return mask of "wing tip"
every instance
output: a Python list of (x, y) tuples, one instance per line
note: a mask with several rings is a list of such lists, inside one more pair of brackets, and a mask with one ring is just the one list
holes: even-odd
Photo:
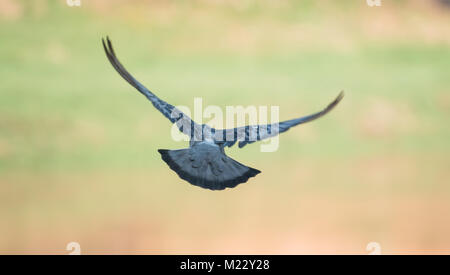
[(335, 99), (332, 103), (334, 105), (338, 103), (342, 100), (345, 95), (344, 90), (341, 90), (337, 97)]
[(336, 99), (334, 100), (338, 103), (339, 102), (344, 98), (345, 94), (344, 90), (341, 90)]
[(108, 35), (105, 36), (107, 37), (103, 37), (101, 38), (104, 49), (107, 55), (111, 57), (115, 57), (115, 53), (113, 48), (112, 43)]
[(323, 110), (321, 115), (323, 115), (327, 113), (333, 109), (343, 98), (345, 95), (344, 90), (341, 90), (341, 91), (335, 99)]

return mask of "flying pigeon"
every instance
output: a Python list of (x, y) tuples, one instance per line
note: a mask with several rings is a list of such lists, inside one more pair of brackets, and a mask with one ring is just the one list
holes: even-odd
[(123, 66), (117, 58), (109, 38), (107, 36), (106, 41), (102, 39), (103, 47), (110, 62), (117, 72), (130, 84), (134, 87), (150, 101), (156, 109), (172, 122), (176, 124), (179, 130), (190, 137), (189, 148), (176, 150), (159, 149), (162, 158), (172, 170), (176, 172), (180, 178), (185, 180), (193, 185), (212, 190), (222, 190), (226, 188), (233, 188), (239, 184), (247, 182), (249, 178), (256, 176), (260, 171), (240, 163), (225, 154), (224, 148), (233, 146), (237, 142), (240, 149), (247, 144), (273, 137), (288, 130), (294, 126), (314, 120), (326, 114), (336, 106), (344, 96), (343, 91), (323, 110), (314, 114), (277, 123), (262, 125), (250, 125), (229, 129), (214, 129), (205, 124), (200, 125), (174, 106), (162, 100), (136, 80)]

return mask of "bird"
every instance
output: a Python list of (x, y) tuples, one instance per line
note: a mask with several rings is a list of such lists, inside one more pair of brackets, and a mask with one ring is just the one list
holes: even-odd
[(248, 144), (273, 137), (288, 130), (293, 127), (316, 119), (323, 116), (332, 110), (341, 100), (344, 96), (344, 91), (340, 92), (337, 97), (322, 110), (312, 114), (276, 123), (260, 125), (250, 125), (227, 129), (215, 129), (205, 124), (199, 124), (195, 122), (188, 116), (177, 108), (161, 99), (133, 77), (118, 60), (108, 35), (106, 39), (102, 38), (103, 47), (107, 57), (114, 69), (130, 84), (149, 100), (157, 110), (161, 112), (170, 122), (175, 124), (179, 130), (190, 138), (188, 148), (174, 150), (158, 149), (162, 159), (180, 178), (195, 186), (211, 190), (223, 190), (227, 188), (233, 188), (259, 174), (261, 171), (243, 164), (227, 156), (224, 149), (238, 143), (238, 147), (242, 148)]

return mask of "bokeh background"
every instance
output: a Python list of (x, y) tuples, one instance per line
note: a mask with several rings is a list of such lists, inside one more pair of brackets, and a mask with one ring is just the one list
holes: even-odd
[[(81, 254), (138, 254), (223, 253), (240, 254), (365, 253), (368, 242), (379, 242), (383, 254), (407, 253), (450, 254), (450, 127), (450, 8), (445, 1), (419, 0), (404, 1), (382, 0), (382, 7), (369, 7), (365, 0), (343, 1), (233, 0), (153, 1), (81, 0), (81, 6), (68, 6), (65, 0), (0, 0), (0, 254), (67, 254), (66, 245), (73, 241), (81, 243)], [(281, 120), (317, 111), (330, 102), (340, 90), (346, 90), (346, 97), (327, 118), (291, 130), (280, 137), (280, 149), (274, 153), (260, 153), (258, 144), (228, 150), (229, 155), (245, 164), (263, 170), (261, 174), (236, 188), (218, 192), (200, 189), (183, 181), (161, 161), (157, 148), (186, 148), (186, 143), (171, 140), (169, 122), (114, 71), (103, 53), (101, 38), (110, 35), (119, 57), (129, 71), (162, 98), (175, 105), (193, 106), (193, 97), (202, 97), (204, 105), (279, 105)]]

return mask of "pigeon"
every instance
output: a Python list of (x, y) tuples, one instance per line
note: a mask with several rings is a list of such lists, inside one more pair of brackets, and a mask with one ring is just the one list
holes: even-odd
[(238, 143), (239, 148), (258, 141), (270, 138), (287, 131), (292, 127), (311, 121), (323, 116), (329, 112), (340, 102), (344, 95), (343, 91), (324, 109), (313, 114), (276, 123), (261, 125), (250, 125), (228, 129), (215, 129), (205, 124), (198, 124), (177, 108), (161, 99), (145, 87), (130, 74), (118, 60), (109, 37), (102, 39), (103, 46), (108, 59), (116, 71), (130, 84), (149, 100), (153, 105), (160, 112), (183, 133), (189, 136), (189, 148), (175, 150), (159, 149), (162, 160), (182, 179), (196, 186), (212, 190), (223, 190), (227, 188), (233, 188), (242, 183), (246, 182), (252, 177), (258, 175), (261, 171), (245, 165), (227, 156), (224, 149)]

